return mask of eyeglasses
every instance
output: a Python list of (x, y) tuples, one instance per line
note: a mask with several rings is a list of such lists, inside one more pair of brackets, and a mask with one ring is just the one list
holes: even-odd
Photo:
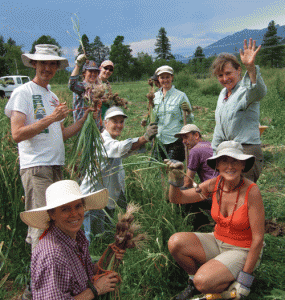
[(114, 71), (114, 69), (115, 68), (111, 67), (105, 66), (107, 67), (102, 67), (106, 70), (110, 70), (108, 71), (112, 72)]

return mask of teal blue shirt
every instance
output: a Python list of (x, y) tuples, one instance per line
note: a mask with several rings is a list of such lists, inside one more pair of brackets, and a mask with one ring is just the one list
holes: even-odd
[(232, 91), (232, 94), (225, 100), (227, 91), (225, 87), (221, 92), (219, 96), (215, 113), (216, 126), (215, 127), (212, 143), (212, 147), (214, 151), (220, 143), (224, 141), (233, 140), (242, 144), (260, 144), (259, 122), (260, 112), (260, 100), (266, 95), (267, 89), (265, 84), (261, 76), (260, 70), (258, 66), (256, 66), (256, 83), (252, 85), (247, 71), (243, 78), (235, 87)]
[[(183, 121), (183, 112), (180, 106), (183, 102), (187, 102), (192, 110), (191, 105), (186, 94), (176, 89), (175, 89), (174, 85), (164, 96), (161, 89), (155, 93), (154, 104), (154, 108), (153, 110), (156, 117), (156, 122), (158, 122), (158, 131), (157, 138), (164, 144), (168, 144), (173, 143), (178, 139), (173, 136), (180, 131), (184, 124)], [(187, 116), (187, 123), (192, 123), (194, 117), (192, 113)]]

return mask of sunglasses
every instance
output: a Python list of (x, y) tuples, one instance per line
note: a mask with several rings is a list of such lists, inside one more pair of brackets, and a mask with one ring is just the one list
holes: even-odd
[(109, 66), (105, 67), (102, 67), (106, 70), (110, 70), (108, 71), (112, 72), (114, 71), (114, 68), (112, 67), (107, 67)]

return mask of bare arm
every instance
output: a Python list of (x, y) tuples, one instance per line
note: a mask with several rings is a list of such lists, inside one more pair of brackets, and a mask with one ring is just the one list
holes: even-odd
[(140, 148), (148, 142), (144, 136), (143, 136), (141, 137), (140, 137), (138, 141), (132, 144), (131, 150), (136, 150)]
[(248, 213), (250, 225), (252, 233), (252, 242), (245, 264), (243, 268), (243, 271), (251, 274), (253, 272), (255, 265), (258, 260), (261, 251), (263, 246), (264, 234), (265, 215), (263, 203), (261, 195), (258, 186), (253, 186), (250, 191), (248, 198)]
[(67, 127), (64, 127), (62, 123), (61, 126), (61, 127), (63, 135), (63, 139), (64, 141), (68, 139), (73, 136), (80, 131), (82, 127), (88, 116), (89, 112), (93, 111), (95, 109), (91, 108), (88, 108), (85, 112), (82, 118), (77, 121), (71, 125)]
[(16, 143), (22, 142), (22, 141), (30, 139), (42, 132), (46, 128), (53, 123), (63, 120), (68, 114), (69, 110), (65, 104), (59, 104), (56, 108), (52, 114), (45, 117), (30, 125), (25, 125), (26, 121), (26, 115), (18, 111), (12, 111), (11, 118), (11, 128), (12, 136)]
[[(169, 192), (169, 201), (172, 203), (181, 204), (194, 203), (203, 200), (200, 195), (200, 194), (196, 192), (195, 188), (190, 189), (186, 190), (180, 190), (180, 188), (172, 185), (170, 185)], [(216, 180), (216, 178), (212, 179), (209, 179), (198, 186), (202, 189), (202, 194), (206, 196), (210, 193), (209, 188), (209, 187), (213, 180)]]
[(71, 76), (75, 76), (79, 75), (80, 69), (80, 68), (76, 63), (75, 66), (71, 74)]
[(193, 187), (193, 182), (196, 172), (197, 171), (193, 171), (187, 168), (187, 170), (186, 175), (188, 175), (184, 177), (184, 187), (191, 188)]

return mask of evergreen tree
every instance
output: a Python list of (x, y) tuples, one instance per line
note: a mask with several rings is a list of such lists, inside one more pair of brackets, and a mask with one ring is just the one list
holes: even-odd
[(111, 61), (115, 64), (114, 74), (111, 79), (117, 78), (115, 77), (122, 79), (122, 80), (130, 78), (129, 77), (129, 67), (132, 62), (133, 62), (133, 58), (131, 54), (131, 50), (129, 45), (125, 45), (123, 44), (124, 38), (123, 36), (117, 36), (111, 46), (110, 55), (109, 57)]
[(109, 47), (105, 46), (100, 39), (100, 37), (98, 36), (96, 36), (93, 43), (91, 43), (92, 60), (93, 58), (98, 64), (99, 65), (105, 60), (108, 58), (110, 51)]
[(154, 50), (157, 55), (157, 59), (165, 59), (167, 60), (174, 59), (174, 57), (171, 53), (171, 46), (168, 38), (166, 34), (167, 34), (165, 28), (163, 27), (161, 27), (158, 34), (156, 43), (155, 44), (155, 50)]
[(7, 52), (7, 49), (6, 49), (3, 36), (0, 36), (0, 76), (4, 76), (8, 74), (8, 67), (7, 63), (5, 59), (5, 56)]
[(261, 49), (260, 57), (261, 63), (264, 65), (268, 65), (271, 67), (275, 67), (275, 68), (284, 66), (284, 58), (285, 50), (284, 45), (281, 44), (282, 37), (277, 36), (277, 29), (274, 21), (271, 21), (268, 26), (267, 32), (265, 34), (263, 38), (262, 46), (265, 48)]
[(205, 56), (205, 54), (203, 52), (203, 48), (199, 46), (198, 46), (195, 51), (194, 56), (196, 61), (202, 62), (202, 61)]
[[(55, 45), (59, 47), (59, 49), (61, 49), (61, 47), (57, 41), (55, 39), (48, 35), (43, 35), (35, 41), (33, 42), (31, 51), (29, 52), (31, 53), (35, 53), (35, 45), (40, 44), (50, 44)], [(60, 57), (62, 54), (62, 53), (60, 50), (59, 52)]]

